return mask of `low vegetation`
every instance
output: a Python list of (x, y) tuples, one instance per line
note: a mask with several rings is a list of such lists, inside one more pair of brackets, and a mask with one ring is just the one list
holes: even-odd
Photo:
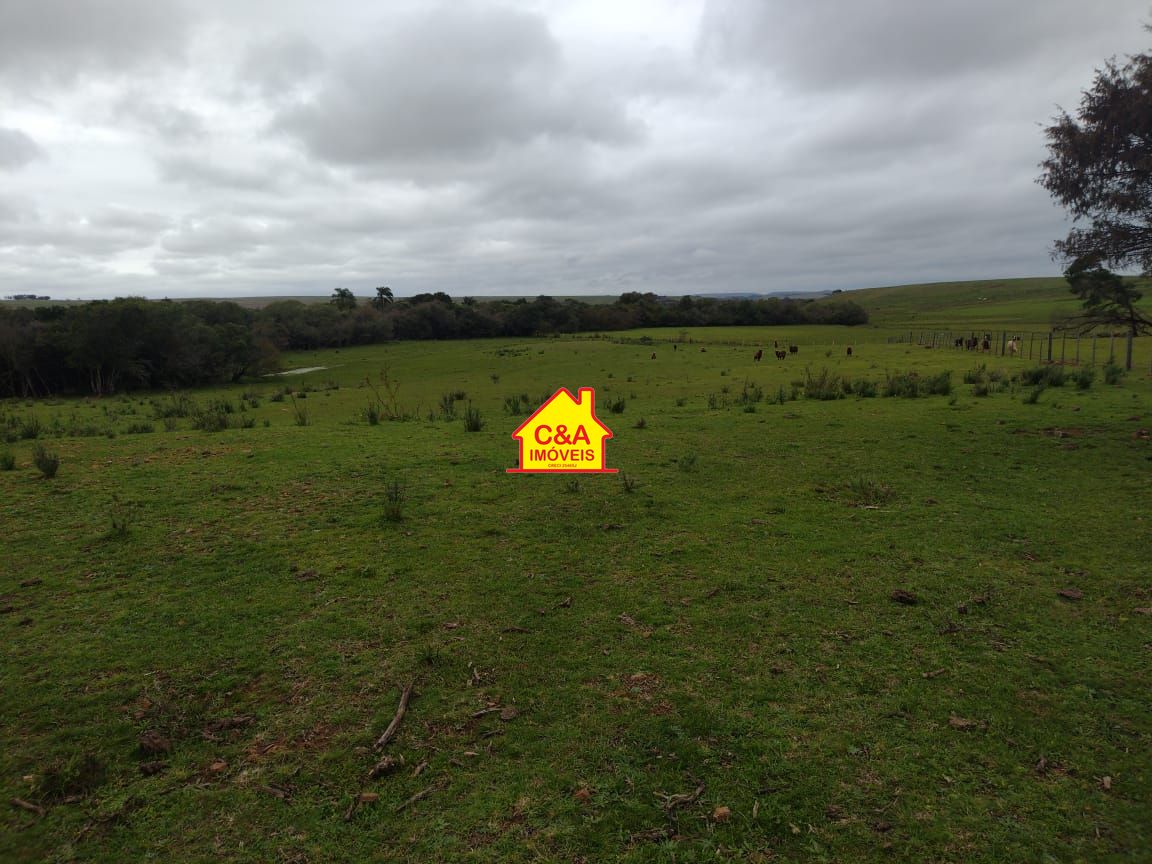
[[(330, 367), (272, 385), (262, 378), (195, 392), (0, 402), (0, 511), (0, 626), (5, 640), (0, 748), (0, 861), (230, 860), (235, 861), (894, 861), (1139, 860), (1149, 845), (1150, 763), (1148, 546), (1139, 542), (1152, 448), (1152, 381), (1136, 371), (1105, 387), (1071, 366), (1029, 406), (1028, 361), (857, 340), (852, 358), (810, 329), (752, 335), (800, 344), (800, 355), (760, 362), (727, 331), (687, 333), (677, 349), (591, 337), (404, 343), (283, 356), (285, 365)], [(507, 475), (519, 452), (510, 432), (558, 388), (598, 385), (599, 418), (611, 428), (606, 475)], [(55, 480), (42, 482), (37, 449), (60, 460)], [(41, 426), (35, 439), (16, 432), (34, 415)], [(447, 393), (456, 419), (438, 410)]]

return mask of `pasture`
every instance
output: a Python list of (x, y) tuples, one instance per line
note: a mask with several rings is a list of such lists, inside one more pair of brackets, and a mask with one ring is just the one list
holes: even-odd
[[(1145, 366), (1116, 381), (1041, 387), (1022, 378), (1033, 362), (854, 339), (829, 330), (772, 328), (743, 337), (804, 342), (798, 355), (758, 362), (724, 330), (691, 333), (692, 345), (577, 338), (398, 344), (287, 356), (284, 366), (328, 368), (186, 395), (155, 394), (0, 405), (14, 468), (0, 472), (0, 688), (0, 859), (7, 861), (948, 861), (1142, 861), (1152, 845), (1152, 509), (1152, 384)], [(518, 453), (509, 433), (556, 387), (595, 386), (599, 417), (614, 430), (607, 461), (620, 475), (507, 475)], [(882, 395), (892, 374), (914, 372), (923, 381), (950, 371), (950, 393), (907, 398)], [(413, 696), (391, 742), (375, 750), (409, 682)], [(59, 455), (59, 474), (46, 480), (32, 464), (37, 444)], [(836, 376), (852, 383), (846, 398), (806, 399)], [(470, 433), (461, 418), (470, 403), (484, 425)]]

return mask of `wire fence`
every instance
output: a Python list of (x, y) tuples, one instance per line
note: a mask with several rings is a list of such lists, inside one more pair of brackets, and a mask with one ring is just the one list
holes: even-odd
[(1012, 356), (1044, 363), (1067, 365), (1096, 365), (1113, 363), (1129, 370), (1146, 368), (1152, 374), (1152, 337), (1136, 337), (1130, 333), (1082, 334), (1052, 331), (1043, 332), (993, 331), (910, 330), (907, 334), (890, 336), (887, 342), (914, 344), (929, 348), (951, 349), (995, 356)]

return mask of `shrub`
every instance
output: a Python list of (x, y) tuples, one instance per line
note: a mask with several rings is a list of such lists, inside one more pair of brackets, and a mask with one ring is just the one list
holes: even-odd
[(678, 466), (680, 470), (689, 473), (696, 471), (698, 460), (698, 455), (694, 452), (690, 452), (681, 456), (677, 461)]
[(565, 490), (569, 493), (574, 494), (578, 494), (580, 490), (580, 483), (578, 478), (572, 478), (567, 481), (565, 485)]
[(987, 383), (975, 383), (972, 388), (972, 395), (978, 397), (986, 397), (990, 395), (991, 389), (991, 385)]
[(404, 518), (403, 514), (404, 504), (406, 500), (406, 492), (402, 483), (398, 480), (393, 480), (386, 483), (384, 489), (385, 498), (383, 512), (385, 520), (395, 523), (401, 522)]
[(110, 524), (109, 537), (122, 539), (129, 535), (131, 527), (135, 523), (138, 507), (136, 503), (120, 499), (118, 495), (114, 495), (108, 509)]
[(1022, 400), (1024, 404), (1036, 404), (1043, 392), (1048, 388), (1042, 383), (1035, 386)]
[(152, 400), (154, 419), (181, 418), (191, 416), (196, 410), (195, 402), (187, 393), (173, 393), (165, 400)]
[(464, 415), (464, 426), (466, 431), (471, 432), (479, 432), (483, 427), (483, 422), (479, 410), (473, 406), (471, 402), (469, 402)]
[(151, 423), (143, 422), (134, 422), (127, 427), (124, 434), (148, 434), (154, 432), (154, 427)]
[(630, 494), (634, 492), (637, 486), (637, 482), (634, 477), (629, 476), (623, 472), (619, 472), (619, 476), (625, 492)]
[(981, 364), (979, 367), (966, 371), (963, 376), (963, 382), (966, 384), (979, 384), (984, 382), (987, 378), (988, 373), (985, 364)]
[(860, 398), (875, 398), (878, 394), (878, 384), (868, 379), (857, 379), (854, 383), (850, 383), (845, 379), (845, 391), (849, 393), (853, 393)]
[(517, 416), (521, 415), (529, 403), (528, 398), (526, 394), (506, 396), (504, 400), (503, 408), (506, 413), (513, 416)]
[(626, 400), (622, 397), (615, 400), (609, 400), (607, 406), (610, 412), (614, 414), (620, 414), (624, 412), (626, 405)]
[(759, 385), (745, 380), (741, 394), (738, 399), (739, 404), (748, 405), (763, 401), (764, 397), (764, 391)]
[[(300, 404), (296, 395), (291, 396), (293, 411), (293, 417), (295, 425), (303, 427), (310, 425), (310, 419), (308, 410), (306, 406)], [(303, 399), (305, 394), (301, 393), (298, 398)]]
[(0, 453), (0, 471), (12, 471), (15, 467), (15, 456), (10, 452), (4, 451)]
[(824, 401), (828, 401), (842, 398), (844, 394), (840, 381), (840, 376), (825, 367), (814, 375), (809, 368), (805, 368), (804, 391), (805, 399), (812, 399)]
[(440, 398), (439, 407), (442, 415), (445, 420), (453, 420), (455, 417), (455, 399), (453, 393), (446, 393)]
[(924, 377), (913, 371), (901, 373), (887, 373), (884, 389), (885, 397), (908, 398), (916, 398), (929, 395), (950, 395), (952, 391), (951, 372), (947, 371), (932, 376)]
[(39, 470), (45, 479), (51, 479), (55, 477), (58, 471), (60, 464), (60, 460), (57, 454), (48, 450), (41, 444), (37, 444), (32, 455), (33, 463)]
[(192, 425), (194, 429), (207, 432), (217, 432), (225, 430), (229, 427), (228, 417), (222, 412), (198, 408), (192, 416)]
[(1023, 370), (1020, 374), (1020, 380), (1025, 386), (1059, 387), (1064, 385), (1066, 377), (1063, 367), (1053, 365), (1038, 367), (1034, 369)]
[(21, 418), (17, 427), (17, 433), (19, 438), (25, 440), (30, 440), (38, 438), (42, 431), (42, 425), (38, 418), (34, 415), (30, 415), (29, 417)]
[(381, 411), (380, 406), (374, 403), (369, 403), (364, 410), (363, 415), (369, 426), (378, 426), (381, 418)]
[(642, 430), (646, 429), (647, 425), (646, 419), (642, 417), (634, 424), (634, 428)]
[(1118, 384), (1123, 377), (1125, 373), (1123, 368), (1113, 362), (1109, 362), (1104, 367), (1104, 380), (1106, 384), (1111, 385)]
[(1078, 390), (1089, 390), (1095, 379), (1095, 370), (1089, 367), (1082, 367), (1072, 374), (1072, 378)]

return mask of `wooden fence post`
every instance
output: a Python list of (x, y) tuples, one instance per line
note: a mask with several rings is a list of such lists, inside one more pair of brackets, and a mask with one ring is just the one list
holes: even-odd
[(1061, 365), (1064, 365), (1065, 360), (1066, 348), (1066, 331), (1062, 331), (1061, 356), (1061, 360), (1060, 358)]
[(1081, 335), (1078, 331), (1076, 339), (1076, 348), (1075, 365), (1080, 366), (1080, 343)]
[(1097, 364), (1096, 363), (1097, 333), (1093, 332), (1092, 337), (1092, 344), (1091, 363), (1093, 367)]
[(1053, 335), (1052, 331), (1049, 331), (1048, 335), (1047, 358), (1047, 362), (1051, 363), (1052, 361)]
[(1133, 334), (1130, 330), (1127, 337), (1126, 362), (1126, 369), (1131, 372), (1133, 365)]

